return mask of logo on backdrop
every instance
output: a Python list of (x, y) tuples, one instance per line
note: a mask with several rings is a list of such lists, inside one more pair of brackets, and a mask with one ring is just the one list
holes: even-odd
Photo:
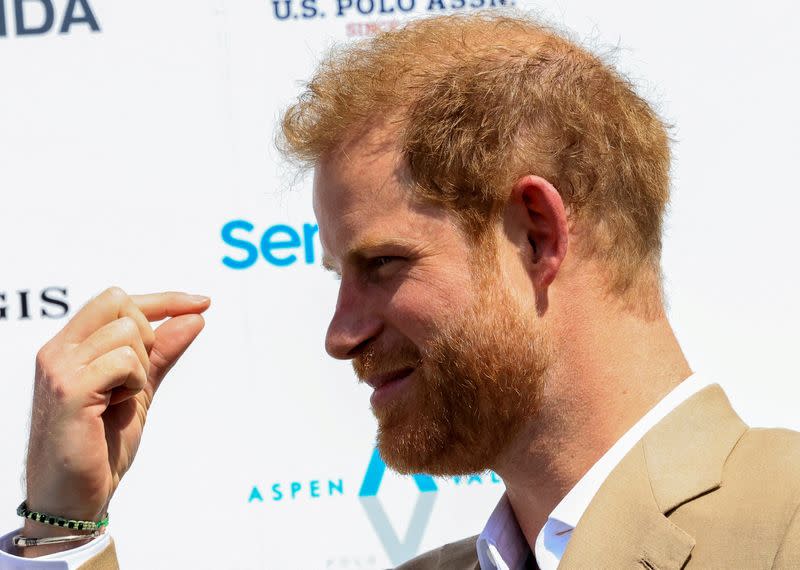
[(413, 13), (442, 13), (452, 11), (485, 9), (511, 6), (515, 5), (515, 0), (271, 0), (273, 17), (278, 20), (301, 19), (317, 19), (329, 17), (342, 18), (353, 16), (398, 16), (409, 15)]
[[(414, 475), (409, 479), (419, 493), (407, 528), (397, 528), (381, 503), (379, 493), (387, 468), (376, 447), (372, 453), (357, 495), (368, 519), (393, 565), (398, 565), (418, 554), (441, 485), (461, 489), (469, 487), (498, 485), (503, 482), (493, 472), (483, 475), (475, 475), (439, 479), (438, 483), (432, 476), (420, 474)], [(277, 482), (269, 486), (270, 491), (265, 498), (258, 485), (253, 486), (250, 492), (248, 503), (290, 502), (345, 497), (350, 486), (343, 478), (332, 478), (303, 481)]]
[[(278, 21), (297, 20), (305, 21), (329, 18), (338, 19), (349, 19), (345, 26), (347, 36), (351, 37), (372, 35), (400, 27), (405, 19), (413, 15), (436, 14), (514, 6), (517, 0), (268, 0), (271, 4), (273, 18)], [(351, 21), (362, 18), (378, 18), (373, 21)]]
[(67, 34), (79, 30), (89, 30), (93, 32), (100, 32), (98, 21), (90, 5), (88, 0), (0, 0), (0, 38), (10, 35), (23, 36), (34, 36), (47, 34), (51, 32), (55, 34)]
[(392, 564), (398, 565), (414, 556), (419, 550), (424, 533), (431, 516), (438, 488), (433, 478), (427, 475), (412, 475), (413, 480), (419, 492), (409, 524), (402, 539), (391, 523), (378, 497), (378, 493), (386, 468), (377, 448), (373, 452), (359, 494), (359, 499), (371, 523), (383, 545)]
[(226, 223), (221, 230), (222, 241), (233, 250), (222, 258), (222, 262), (226, 267), (237, 270), (248, 269), (262, 259), (268, 264), (277, 267), (285, 267), (297, 264), (313, 265), (317, 259), (318, 225), (304, 222), (301, 227), (284, 224), (276, 224), (254, 234), (255, 227), (250, 221), (238, 219)]
[(4, 321), (10, 321), (42, 319), (57, 319), (65, 317), (69, 313), (68, 294), (67, 288), (52, 286), (37, 290), (28, 289), (0, 291), (0, 323)]

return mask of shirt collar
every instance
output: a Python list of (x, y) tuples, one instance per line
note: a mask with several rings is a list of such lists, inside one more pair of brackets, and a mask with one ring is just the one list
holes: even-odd
[[(558, 504), (549, 516), (547, 522), (540, 532), (535, 545), (535, 556), (540, 567), (555, 567), (563, 554), (570, 535), (602, 484), (622, 459), (648, 431), (685, 400), (711, 383), (701, 375), (693, 374), (672, 390), (631, 427), (585, 474)], [(490, 517), (477, 542), (478, 556), (481, 570), (515, 570), (522, 568), (531, 550), (517, 522), (507, 497), (505, 493)], [(555, 564), (541, 564), (546, 560), (553, 560)]]
[(685, 400), (711, 383), (701, 375), (693, 374), (675, 387), (629, 429), (584, 475), (551, 512), (549, 518), (560, 522), (574, 529), (605, 480), (624, 457), (646, 433)]
[(480, 566), (482, 570), (515, 570), (522, 568), (530, 552), (530, 549), (518, 524), (507, 496), (504, 494), (492, 513), (484, 529), (477, 539), (477, 549)]

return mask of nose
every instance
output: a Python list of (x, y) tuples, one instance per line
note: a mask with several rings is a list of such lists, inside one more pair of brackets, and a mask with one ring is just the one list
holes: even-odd
[(325, 341), (325, 347), (328, 354), (334, 358), (345, 360), (355, 358), (379, 335), (382, 329), (382, 321), (378, 314), (370, 308), (372, 304), (354, 287), (347, 287), (343, 280), (339, 293), (336, 309), (328, 328)]

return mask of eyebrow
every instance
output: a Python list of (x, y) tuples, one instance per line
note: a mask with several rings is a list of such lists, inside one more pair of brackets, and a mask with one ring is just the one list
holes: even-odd
[[(362, 261), (368, 256), (370, 251), (381, 248), (400, 247), (411, 249), (417, 249), (419, 244), (411, 240), (403, 238), (367, 238), (350, 247), (345, 256), (346, 260)], [(322, 257), (322, 266), (325, 270), (340, 274), (340, 270), (332, 257), (325, 252)]]

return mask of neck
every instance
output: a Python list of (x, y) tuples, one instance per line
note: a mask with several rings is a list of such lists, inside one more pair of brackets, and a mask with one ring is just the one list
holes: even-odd
[(665, 317), (646, 321), (633, 315), (611, 312), (588, 325), (579, 318), (568, 319), (570, 324), (554, 336), (563, 340), (555, 352), (560, 355), (546, 381), (540, 410), (535, 419), (526, 426), (492, 467), (504, 480), (508, 497), (524, 535), (531, 547), (553, 509), (600, 457), (655, 404), (692, 372)]

